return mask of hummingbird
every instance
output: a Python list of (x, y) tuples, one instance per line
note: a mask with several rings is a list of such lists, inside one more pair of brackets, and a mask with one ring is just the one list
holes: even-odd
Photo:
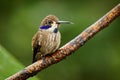
[(56, 16), (52, 15), (49, 15), (47, 16), (43, 19), (39, 28), (35, 35), (33, 36), (32, 41), (33, 58), (33, 63), (40, 59), (44, 56), (48, 54), (50, 54), (56, 51), (58, 48), (60, 44), (61, 40), (61, 35), (59, 31), (60, 24), (70, 24), (73, 22), (67, 21), (60, 21)]

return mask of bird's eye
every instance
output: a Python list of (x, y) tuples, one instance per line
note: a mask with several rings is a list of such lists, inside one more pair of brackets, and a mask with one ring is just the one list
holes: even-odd
[(48, 19), (47, 24), (52, 24), (53, 23), (50, 19), (49, 21)]

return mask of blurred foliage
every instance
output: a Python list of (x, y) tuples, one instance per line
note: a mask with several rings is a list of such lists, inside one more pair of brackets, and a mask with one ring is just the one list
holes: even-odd
[[(80, 33), (86, 28), (97, 20), (119, 3), (119, 0), (103, 0), (105, 1), (97, 0), (79, 0), (81, 1), (75, 0), (23, 0), (3, 0), (1, 1), (0, 2), (0, 44), (2, 44), (11, 54), (9, 55), (12, 55), (25, 66), (29, 65), (32, 61), (32, 57), (31, 42), (32, 37), (38, 29), (39, 26), (42, 19), (49, 14), (53, 14), (55, 15), (62, 20), (68, 20), (73, 22), (75, 24), (71, 25), (61, 25), (60, 31), (62, 35), (62, 39), (61, 46), (63, 45), (72, 39)], [(120, 30), (120, 18), (118, 18), (109, 25), (109, 27), (97, 34), (94, 38), (89, 41), (81, 48), (69, 57), (64, 60), (56, 65), (54, 65), (44, 70), (37, 75), (40, 79), (47, 80), (74, 80), (120, 80)], [(1, 55), (0, 63), (2, 60), (2, 63), (6, 63), (6, 60), (4, 60), (4, 56)], [(9, 74), (14, 73), (13, 67), (12, 69), (11, 67), (11, 71)], [(10, 67), (4, 66), (4, 68), (9, 69), (10, 69)], [(4, 72), (1, 76), (5, 74)], [(12, 64), (9, 65), (12, 66)]]
[[(11, 75), (13, 75), (13, 73), (15, 73), (19, 71), (25, 67), (26, 66), (24, 66), (17, 60), (7, 51), (6, 52), (6, 48), (5, 50), (0, 44), (0, 72), (1, 76), (0, 74), (0, 80), (3, 80)], [(27, 80), (39, 80), (35, 77), (34, 78), (30, 78)]]

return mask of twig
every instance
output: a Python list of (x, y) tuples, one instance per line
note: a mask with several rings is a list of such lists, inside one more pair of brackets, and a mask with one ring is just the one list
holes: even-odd
[(117, 5), (117, 6), (113, 8), (113, 9), (100, 19), (92, 25), (85, 30), (79, 35), (76, 38), (69, 42), (58, 50), (52, 54), (51, 55), (47, 55), (44, 60), (41, 59), (25, 68), (22, 70), (11, 76), (6, 79), (7, 80), (24, 80), (35, 75), (42, 70), (50, 66), (51, 65), (52, 65), (59, 62), (60, 61), (75, 51), (82, 46), (97, 33), (103, 29), (109, 25), (107, 24), (110, 24), (113, 20), (119, 16), (120, 16), (120, 4)]

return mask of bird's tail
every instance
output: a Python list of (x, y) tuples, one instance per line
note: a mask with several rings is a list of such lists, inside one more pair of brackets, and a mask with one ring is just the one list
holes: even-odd
[(33, 63), (42, 58), (43, 57), (45, 56), (40, 53), (42, 52), (38, 52), (33, 54), (33, 59), (32, 63)]

